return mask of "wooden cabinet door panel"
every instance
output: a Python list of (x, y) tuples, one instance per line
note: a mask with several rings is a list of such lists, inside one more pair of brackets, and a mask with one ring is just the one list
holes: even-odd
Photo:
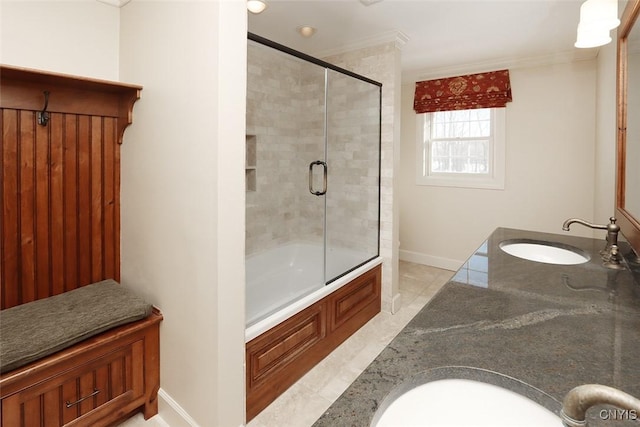
[(143, 341), (137, 341), (129, 345), (118, 349), (95, 359), (85, 364), (60, 373), (46, 380), (6, 397), (2, 401), (2, 426), (28, 427), (86, 425), (96, 417), (96, 412), (107, 410), (113, 406), (121, 406), (142, 396), (144, 392), (143, 370), (138, 368), (142, 364), (143, 350)]

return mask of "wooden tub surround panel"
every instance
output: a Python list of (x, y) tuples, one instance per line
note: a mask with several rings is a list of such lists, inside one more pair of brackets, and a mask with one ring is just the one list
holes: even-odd
[(334, 292), (256, 338), (246, 344), (246, 401), (247, 421), (252, 419), (319, 362), (379, 312), (381, 308), (381, 266), (378, 265)]
[[(0, 66), (0, 111), (2, 178), (0, 258), (1, 308), (7, 308), (54, 295), (108, 278), (120, 281), (120, 147), (124, 130), (131, 121), (133, 104), (140, 96), (140, 86), (86, 79), (5, 66)], [(39, 119), (46, 104), (47, 123), (42, 125)]]

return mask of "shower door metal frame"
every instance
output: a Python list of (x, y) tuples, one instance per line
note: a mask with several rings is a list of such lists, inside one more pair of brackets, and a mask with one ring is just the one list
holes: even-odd
[[(377, 235), (377, 251), (375, 255), (356, 265), (328, 281), (325, 274), (325, 286), (353, 271), (376, 258), (380, 255), (381, 201), (381, 157), (382, 143), (381, 139), (382, 105), (382, 83), (376, 81), (361, 75), (301, 52), (265, 38), (248, 31), (248, 40), (250, 40), (325, 68), (325, 100), (328, 96), (327, 92), (328, 88), (328, 75), (327, 70), (329, 69), (362, 81), (369, 83), (378, 87), (379, 94), (378, 101), (378, 204), (377, 220), (378, 222)], [(316, 196), (325, 196), (327, 191), (327, 174), (328, 166), (326, 162), (322, 160), (317, 160), (309, 164), (309, 191)], [(312, 178), (313, 166), (322, 165), (324, 170), (323, 173), (323, 189), (321, 192), (313, 191)], [(325, 197), (324, 202), (325, 215), (324, 216), (324, 234), (323, 238), (324, 244), (324, 266), (326, 271), (327, 233), (327, 198)], [(327, 134), (327, 106), (325, 101), (324, 136), (325, 152), (325, 161), (327, 154), (328, 147)]]

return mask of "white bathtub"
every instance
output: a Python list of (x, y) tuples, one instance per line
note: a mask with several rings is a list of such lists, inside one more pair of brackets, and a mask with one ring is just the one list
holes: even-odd
[[(327, 251), (327, 281), (343, 274), (344, 275), (325, 286), (323, 278), (324, 256), (322, 246), (308, 243), (291, 243), (246, 258), (246, 320), (245, 341), (247, 342), (309, 306), (382, 262), (380, 256), (370, 260), (370, 255), (349, 249), (331, 248)], [(365, 263), (347, 274), (343, 273), (363, 263)]]

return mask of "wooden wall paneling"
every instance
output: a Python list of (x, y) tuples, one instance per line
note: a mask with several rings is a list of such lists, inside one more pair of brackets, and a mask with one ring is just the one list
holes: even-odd
[(92, 240), (91, 231), (91, 213), (92, 215), (91, 192), (90, 155), (91, 151), (90, 130), (90, 116), (78, 115), (77, 164), (77, 169), (78, 177), (77, 181), (78, 201), (79, 206), (78, 213), (78, 242), (79, 270), (78, 283), (91, 283), (91, 244)]
[(105, 118), (103, 129), (104, 136), (103, 141), (103, 213), (103, 227), (104, 233), (103, 254), (104, 258), (103, 273), (105, 277), (115, 277), (116, 270), (119, 270), (117, 261), (115, 255), (115, 248), (118, 244), (115, 225), (115, 200), (119, 190), (116, 193), (115, 176), (115, 150), (119, 148), (116, 138), (116, 120), (111, 118)]
[(34, 132), (35, 186), (34, 199), (35, 215), (34, 234), (35, 240), (34, 244), (35, 262), (35, 299), (45, 298), (52, 295), (50, 287), (51, 283), (49, 265), (51, 252), (49, 221), (51, 217), (50, 206), (50, 197), (49, 193), (50, 181), (49, 146), (50, 148), (49, 134), (50, 126), (40, 126), (33, 122)]
[(20, 214), (18, 226), (20, 231), (20, 273), (18, 286), (20, 301), (26, 302), (35, 300), (35, 238), (34, 231), (35, 225), (34, 204), (35, 192), (34, 173), (35, 169), (34, 160), (34, 145), (35, 133), (33, 129), (36, 115), (32, 112), (24, 111), (19, 114), (19, 163), (20, 167), (19, 176), (19, 181), (17, 189), (20, 203)]
[[(119, 195), (120, 191), (120, 173), (121, 169), (120, 146), (120, 142), (114, 144), (114, 160), (113, 164), (114, 170), (114, 226), (113, 231), (115, 240), (114, 243), (114, 255), (113, 259), (115, 264), (114, 268), (115, 268), (114, 276), (116, 281), (120, 281), (120, 243), (119, 245), (121, 225), (119, 211), (120, 213), (120, 199)], [(117, 122), (118, 129), (116, 135), (117, 138), (121, 138), (120, 120)], [(117, 141), (121, 141), (121, 139), (117, 139)]]
[(63, 177), (64, 171), (63, 167), (64, 157), (64, 115), (56, 113), (51, 116), (50, 129), (51, 134), (50, 141), (50, 166), (51, 170), (49, 194), (50, 194), (50, 258), (50, 283), (51, 295), (57, 295), (64, 292), (64, 181)]
[(2, 152), (2, 206), (1, 213), (2, 217), (1, 255), (2, 263), (0, 282), (9, 286), (2, 286), (2, 307), (7, 307), (17, 305), (20, 298), (20, 290), (17, 286), (20, 267), (19, 262), (20, 239), (19, 228), (15, 226), (19, 220), (18, 176), (19, 176), (18, 114), (17, 110), (7, 109), (2, 111)]
[(102, 215), (103, 209), (103, 142), (102, 121), (101, 117), (91, 116), (90, 149), (90, 162), (89, 166), (91, 187), (90, 191), (91, 197), (91, 213), (90, 217), (91, 221), (91, 230), (89, 234), (91, 237), (91, 281), (95, 282), (103, 279), (103, 242), (104, 238), (103, 219)]
[[(0, 307), (5, 308), (53, 295), (108, 278), (120, 281), (120, 200), (120, 145), (123, 131), (131, 121), (133, 104), (139, 97), (141, 87), (4, 66), (0, 66), (2, 96), (0, 100), (2, 139), (2, 176), (0, 258)], [(43, 106), (45, 89), (50, 93), (48, 108), (50, 119), (46, 127), (37, 123), (37, 114)]]
[[(4, 216), (4, 202), (3, 204), (4, 196), (4, 166), (0, 170), (0, 260), (4, 259), (4, 227), (5, 221), (3, 220)], [(4, 141), (4, 119), (3, 121), (4, 112), (0, 109), (0, 141)], [(0, 144), (0, 165), (3, 164), (4, 158), (4, 144)], [(2, 263), (0, 263), (0, 282), (4, 282), (4, 267)], [(0, 289), (0, 302), (4, 301), (4, 293), (2, 289)], [(0, 418), (1, 416), (1, 407), (0, 409)]]
[(63, 267), (64, 271), (64, 290), (67, 291), (75, 288), (74, 284), (78, 282), (79, 272), (78, 268), (79, 264), (78, 235), (78, 198), (77, 183), (78, 179), (77, 166), (78, 163), (77, 158), (78, 153), (76, 140), (78, 131), (76, 115), (64, 115), (63, 136), (63, 174), (62, 178), (63, 184), (63, 249), (64, 263)]

